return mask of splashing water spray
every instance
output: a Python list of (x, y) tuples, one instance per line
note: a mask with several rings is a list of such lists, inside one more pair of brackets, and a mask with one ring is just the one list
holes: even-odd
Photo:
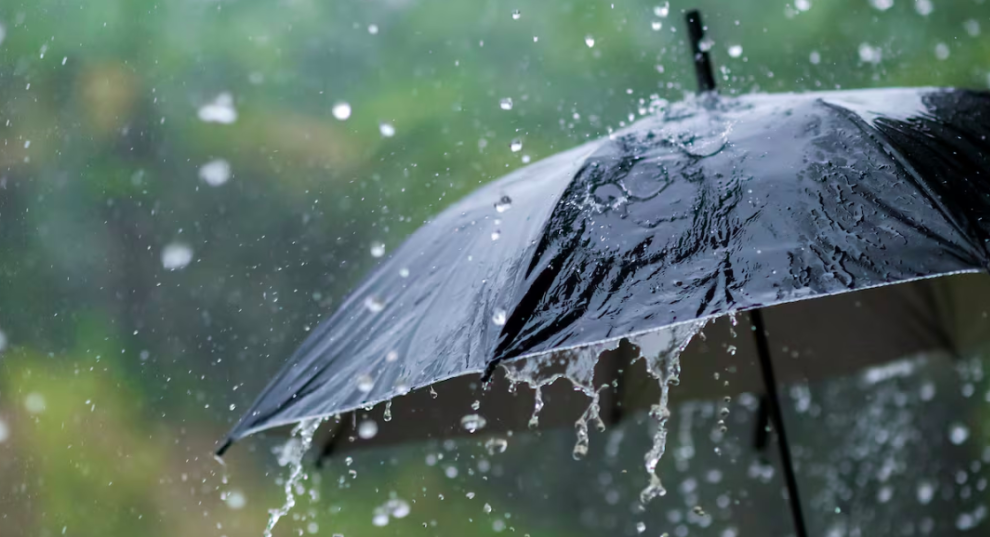
[(657, 428), (653, 438), (653, 445), (644, 458), (649, 484), (640, 494), (640, 502), (645, 505), (656, 497), (665, 495), (666, 491), (656, 473), (657, 466), (665, 451), (667, 432), (667, 422), (671, 414), (668, 406), (670, 386), (679, 384), (680, 366), (680, 355), (694, 337), (705, 326), (705, 320), (676, 326), (666, 330), (657, 331), (630, 338), (631, 342), (640, 348), (640, 359), (645, 361), (648, 373), (658, 381), (661, 391), (659, 402), (651, 406), (650, 415), (655, 421)]
[(279, 519), (287, 514), (296, 504), (295, 489), (298, 484), (307, 477), (303, 470), (303, 458), (311, 446), (314, 434), (325, 418), (311, 418), (298, 423), (292, 431), (290, 439), (284, 444), (279, 452), (279, 465), (289, 467), (289, 475), (284, 484), (285, 502), (281, 507), (269, 510), (269, 519), (263, 535), (267, 537), (272, 537), (272, 532)]

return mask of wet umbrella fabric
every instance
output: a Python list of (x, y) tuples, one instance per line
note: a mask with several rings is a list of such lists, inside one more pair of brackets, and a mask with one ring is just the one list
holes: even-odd
[(475, 192), (417, 231), (362, 283), (335, 313), (312, 333), (230, 433), (228, 443), (256, 431), (313, 417), (334, 415), (370, 405), (452, 377), (492, 371), (499, 362), (608, 340), (729, 313), (959, 272), (984, 271), (988, 260), (990, 197), (988, 150), (990, 99), (985, 93), (940, 89), (895, 89), (719, 98), (710, 94), (692, 101), (670, 105), (621, 132), (539, 162)]

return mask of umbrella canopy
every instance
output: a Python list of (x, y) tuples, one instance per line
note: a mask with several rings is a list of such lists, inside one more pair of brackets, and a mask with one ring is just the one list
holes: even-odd
[[(936, 307), (945, 295), (924, 282), (935, 277), (987, 270), (990, 199), (988, 148), (990, 94), (950, 89), (894, 89), (720, 98), (715, 93), (698, 14), (687, 15), (702, 96), (675, 104), (655, 102), (650, 116), (618, 133), (542, 161), (477, 191), (417, 231), (354, 292), (307, 340), (229, 434), (220, 454), (236, 439), (265, 428), (346, 413), (451, 378), (479, 372), (487, 382), (501, 363), (509, 383), (525, 382), (537, 389), (534, 419), (542, 406), (541, 389), (563, 377), (592, 401), (577, 421), (576, 457), (587, 451), (589, 422), (602, 425), (599, 355), (619, 350), (623, 338), (638, 348), (626, 364), (611, 359), (613, 388), (639, 356), (646, 368), (632, 379), (655, 378), (660, 392), (649, 410), (659, 425), (645, 463), (652, 480), (639, 499), (644, 503), (665, 492), (654, 471), (664, 449), (670, 385), (680, 378), (679, 355), (710, 319), (748, 310), (768, 415), (776, 430), (797, 535), (807, 535), (777, 389), (769, 331), (761, 307), (776, 314), (775, 326), (797, 328), (783, 335), (795, 342), (794, 357), (809, 345), (844, 358), (823, 368), (832, 372), (931, 349), (954, 351), (957, 343)], [(821, 345), (823, 331), (807, 329), (809, 321), (845, 318), (847, 345)], [(460, 422), (471, 433), (488, 420), (473, 413)], [(872, 290), (867, 309), (857, 293), (850, 310), (849, 291)], [(634, 404), (613, 395), (612, 415)], [(317, 420), (299, 427), (308, 446)], [(827, 306), (799, 307), (806, 299), (822, 297)], [(864, 313), (883, 318), (878, 332)], [(910, 282), (915, 285), (892, 292), (885, 286)]]
[(574, 348), (739, 311), (987, 267), (990, 194), (988, 151), (990, 96), (984, 93), (946, 89), (895, 89), (721, 98), (711, 94), (663, 108), (620, 133), (541, 161), (482, 188), (418, 230), (365, 280), (331, 317), (314, 331), (229, 434), (228, 442), (262, 429), (362, 408), (451, 377), (488, 372), (501, 362), (567, 348)]

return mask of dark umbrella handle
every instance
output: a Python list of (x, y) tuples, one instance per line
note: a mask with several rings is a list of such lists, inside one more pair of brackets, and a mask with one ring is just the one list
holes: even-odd
[(695, 71), (699, 93), (714, 91), (716, 87), (709, 54), (707, 50), (702, 50), (701, 43), (704, 38), (704, 27), (701, 20), (701, 16), (699, 10), (691, 10), (686, 13), (686, 19), (691, 48), (693, 54)]

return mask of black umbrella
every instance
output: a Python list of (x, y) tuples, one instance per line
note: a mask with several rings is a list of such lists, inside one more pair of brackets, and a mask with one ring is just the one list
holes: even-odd
[[(339, 415), (471, 372), (490, 378), (501, 363), (511, 376), (539, 384), (560, 373), (595, 397), (594, 357), (604, 350), (617, 354), (635, 352), (618, 344), (630, 338), (665, 396), (667, 383), (676, 373), (676, 353), (709, 319), (749, 310), (754, 338), (739, 355), (760, 361), (770, 417), (777, 432), (799, 536), (805, 534), (776, 391), (772, 356), (785, 338), (813, 340), (847, 350), (840, 360), (825, 359), (810, 368), (841, 371), (922, 349), (955, 349), (959, 344), (947, 319), (956, 306), (934, 307), (953, 293), (926, 278), (986, 270), (990, 193), (987, 135), (990, 131), (990, 95), (953, 89), (897, 89), (720, 97), (715, 93), (697, 14), (687, 15), (702, 94), (678, 104), (656, 103), (657, 112), (622, 131), (531, 165), (475, 192), (417, 231), (356, 289), (347, 301), (308, 338), (229, 434), (220, 454), (235, 440), (257, 431), (310, 418)], [(701, 343), (684, 355), (685, 363), (707, 352)], [(848, 324), (854, 332), (840, 342), (835, 327)], [(625, 389), (606, 407), (620, 410)], [(634, 378), (615, 369), (629, 386)], [(912, 285), (874, 289), (907, 281)], [(829, 327), (810, 325), (816, 317)]]

